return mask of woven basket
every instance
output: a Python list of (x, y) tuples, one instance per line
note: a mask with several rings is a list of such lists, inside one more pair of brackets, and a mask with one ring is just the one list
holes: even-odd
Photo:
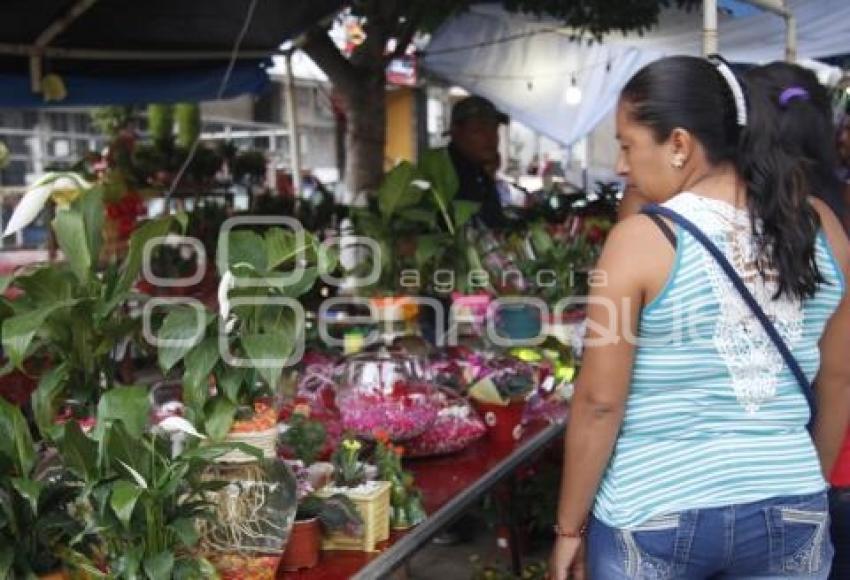
[[(225, 441), (231, 443), (243, 443), (254, 447), (261, 450), (264, 458), (272, 458), (276, 457), (276, 446), (278, 435), (278, 430), (276, 426), (263, 431), (234, 433), (228, 433)], [(237, 449), (229, 452), (217, 458), (215, 462), (222, 463), (245, 463), (257, 461), (256, 457), (247, 454), (242, 451)]]
[[(377, 544), (388, 539), (390, 530), (390, 519), (389, 509), (391, 484), (387, 481), (380, 481), (376, 487), (367, 493), (362, 493), (351, 491), (343, 491), (354, 503), (364, 522), (362, 537), (352, 537), (339, 532), (328, 534), (324, 537), (322, 544), (322, 550), (341, 550), (375, 552)], [(322, 498), (329, 498), (333, 493), (321, 489), (315, 494)]]

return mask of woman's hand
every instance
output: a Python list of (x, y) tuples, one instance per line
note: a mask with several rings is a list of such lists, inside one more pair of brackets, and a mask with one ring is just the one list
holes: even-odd
[(556, 538), (549, 564), (549, 580), (568, 580), (569, 577), (575, 580), (583, 580), (587, 577), (585, 576), (584, 555), (584, 544), (580, 538), (574, 538), (562, 536)]

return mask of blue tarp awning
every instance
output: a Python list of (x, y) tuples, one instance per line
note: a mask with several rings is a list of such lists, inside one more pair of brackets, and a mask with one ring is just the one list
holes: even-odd
[[(62, 101), (46, 102), (41, 94), (32, 93), (29, 75), (20, 73), (6, 74), (0, 72), (0, 107), (21, 108), (117, 105), (145, 104), (150, 103), (196, 102), (218, 98), (227, 65), (129, 75), (91, 76), (75, 73), (61, 75), (68, 93)], [(269, 79), (262, 62), (248, 61), (235, 64), (220, 98), (231, 98), (244, 94), (260, 94), (269, 84)]]

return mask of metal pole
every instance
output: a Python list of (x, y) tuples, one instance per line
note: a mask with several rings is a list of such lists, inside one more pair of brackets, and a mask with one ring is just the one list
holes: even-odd
[(703, 5), (703, 57), (718, 52), (717, 10), (717, 0), (704, 0)]
[(292, 63), (292, 56), (293, 52), (289, 51), (286, 56), (286, 66), (287, 70), (286, 85), (286, 110), (289, 133), (289, 138), (290, 160), (292, 175), (292, 180), (295, 198), (297, 205), (301, 190), (301, 169), (300, 146), (300, 136), (297, 121), (297, 104), (295, 100), (295, 84)]

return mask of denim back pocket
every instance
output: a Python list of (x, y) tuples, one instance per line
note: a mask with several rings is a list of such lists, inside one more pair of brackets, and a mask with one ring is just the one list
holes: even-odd
[(620, 546), (623, 558), (623, 567), (629, 578), (645, 580), (666, 580), (680, 577), (687, 564), (695, 529), (696, 517), (692, 511), (657, 516), (633, 528), (620, 530), (619, 535)]
[(827, 497), (825, 493), (795, 498), (789, 498), (767, 508), (771, 572), (781, 573), (807, 573), (820, 572), (830, 565), (832, 554), (832, 548), (829, 536), (829, 518)]

